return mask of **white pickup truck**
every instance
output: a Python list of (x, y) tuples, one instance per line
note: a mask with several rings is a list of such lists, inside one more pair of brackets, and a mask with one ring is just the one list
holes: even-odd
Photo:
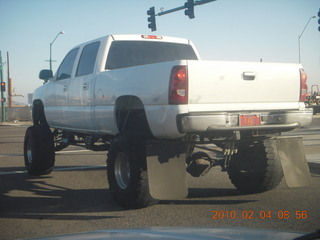
[[(24, 145), (25, 165), (30, 175), (50, 174), (54, 166), (55, 152), (71, 145), (80, 145), (92, 150), (108, 150), (107, 165), (107, 173), (110, 191), (116, 202), (125, 208), (138, 208), (147, 206), (159, 199), (176, 199), (187, 196), (186, 172), (197, 178), (206, 174), (210, 168), (218, 165), (227, 172), (232, 182), (240, 191), (248, 193), (262, 192), (275, 188), (279, 183), (286, 172), (290, 175), (294, 168), (305, 168), (306, 162), (300, 138), (288, 138), (280, 136), (282, 132), (291, 130), (310, 124), (312, 120), (312, 111), (306, 109), (304, 103), (307, 91), (306, 75), (300, 64), (206, 61), (201, 61), (197, 51), (190, 40), (177, 38), (151, 35), (110, 35), (74, 47), (65, 57), (54, 76), (51, 70), (41, 70), (39, 78), (45, 80), (45, 84), (35, 90), (33, 104), (33, 125), (27, 129)], [(298, 186), (292, 181), (288, 180), (290, 185)], [(304, 176), (309, 176), (306, 170)]]

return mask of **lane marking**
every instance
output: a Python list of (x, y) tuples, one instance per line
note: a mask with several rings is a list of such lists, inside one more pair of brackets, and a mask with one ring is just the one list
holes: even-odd
[(23, 154), (0, 154), (0, 157), (10, 157), (19, 156), (23, 156)]
[(18, 174), (27, 173), (27, 171), (14, 171), (12, 172), (0, 172), (0, 175), (9, 175)]
[(88, 152), (92, 150), (71, 150), (69, 151), (61, 151), (55, 152), (55, 154), (59, 154), (70, 153), (85, 152)]
[[(62, 154), (76, 153), (81, 152), (88, 152), (92, 150), (71, 150), (69, 151), (60, 151), (54, 153), (59, 155)], [(0, 154), (0, 157), (11, 157), (20, 156), (24, 156), (24, 154)]]
[[(54, 168), (53, 172), (66, 171), (79, 170), (83, 170), (102, 169), (106, 169), (106, 165), (99, 165), (95, 166), (87, 166), (69, 167), (60, 167)], [(4, 175), (19, 174), (24, 174), (28, 172), (25, 169), (24, 171), (20, 171), (4, 172), (0, 172), (0, 175)]]
[(316, 153), (312, 154), (306, 154), (307, 162), (311, 163), (315, 163), (320, 164), (320, 155), (319, 153)]

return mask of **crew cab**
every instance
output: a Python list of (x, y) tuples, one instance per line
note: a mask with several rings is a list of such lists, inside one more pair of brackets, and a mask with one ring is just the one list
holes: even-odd
[[(186, 172), (195, 177), (205, 175), (213, 166), (220, 165), (223, 171), (227, 171), (232, 182), (242, 192), (261, 192), (273, 189), (277, 186), (285, 173), (297, 167), (305, 169), (304, 179), (308, 179), (308, 175), (303, 147), (299, 138), (286, 138), (281, 136), (281, 132), (288, 131), (310, 124), (312, 120), (312, 112), (304, 106), (307, 92), (307, 76), (300, 64), (244, 62), (203, 61), (191, 41), (179, 38), (149, 35), (110, 35), (77, 46), (69, 51), (54, 76), (51, 70), (42, 70), (38, 76), (46, 83), (34, 91), (33, 110), (33, 125), (27, 130), (24, 144), (25, 164), (29, 173), (33, 175), (49, 174), (53, 169), (55, 152), (71, 145), (81, 145), (92, 150), (108, 150), (107, 169), (109, 188), (116, 202), (126, 208), (137, 208), (147, 206), (159, 199), (175, 199), (187, 196)], [(284, 164), (282, 159), (298, 158), (303, 160)], [(208, 145), (207, 151), (198, 151), (198, 145)]]

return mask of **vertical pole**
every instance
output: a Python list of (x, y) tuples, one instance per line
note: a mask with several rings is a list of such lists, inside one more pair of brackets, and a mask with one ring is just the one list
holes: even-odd
[(8, 78), (8, 92), (9, 104), (9, 108), (12, 108), (12, 79), (10, 78)]
[(9, 103), (9, 108), (12, 108), (12, 79), (10, 77), (10, 68), (9, 57), (9, 53), (7, 50), (7, 77), (8, 89), (7, 87), (8, 95), (7, 93), (8, 97)]
[(299, 63), (301, 63), (301, 45), (300, 40), (308, 25), (313, 18), (316, 18), (316, 16), (312, 16), (312, 18), (311, 16), (304, 28), (300, 35), (298, 37), (299, 51)]
[(52, 69), (52, 43), (50, 43), (50, 54), (49, 65), (51, 71)]
[[(1, 101), (2, 117), (2, 122), (6, 122), (5, 104), (4, 100), (3, 102), (4, 97), (4, 93), (5, 92), (1, 91)], [(1, 51), (0, 52), (0, 71), (1, 83), (4, 82), (3, 79), (3, 65)]]
[(301, 49), (300, 40), (301, 36), (298, 36), (298, 45), (299, 55), (299, 59), (298, 60), (300, 64), (301, 62)]

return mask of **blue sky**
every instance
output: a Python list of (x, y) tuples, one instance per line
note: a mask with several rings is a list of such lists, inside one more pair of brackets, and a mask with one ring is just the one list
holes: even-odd
[[(206, 60), (249, 61), (281, 62), (298, 63), (298, 37), (312, 15), (317, 17), (311, 20), (301, 39), (301, 62), (308, 74), (309, 87), (313, 84), (320, 84), (320, 34), (318, 30), (318, 13), (320, 6), (320, 0), (218, 0), (211, 3), (195, 7), (195, 18), (191, 20), (181, 11), (162, 16), (156, 18), (158, 30), (152, 34), (172, 36), (187, 38), (194, 42), (202, 58)], [(65, 54), (75, 45), (109, 34), (147, 34), (152, 32), (147, 28), (147, 10), (154, 5), (157, 13), (162, 8), (166, 10), (184, 5), (185, 0), (66, 0), (0, 0), (0, 49), (5, 63), (7, 51), (10, 55), (10, 74), (13, 79), (13, 84), (16, 94), (24, 94), (25, 98), (15, 97), (14, 101), (27, 102), (27, 94), (32, 93), (35, 88), (43, 84), (38, 78), (38, 74), (41, 69), (49, 68), (49, 63), (45, 61), (49, 56), (49, 44), (61, 30), (66, 33), (57, 38), (53, 45), (53, 58), (58, 62), (53, 63), (53, 71), (57, 69)], [(4, 65), (4, 75), (5, 81), (7, 65)]]

